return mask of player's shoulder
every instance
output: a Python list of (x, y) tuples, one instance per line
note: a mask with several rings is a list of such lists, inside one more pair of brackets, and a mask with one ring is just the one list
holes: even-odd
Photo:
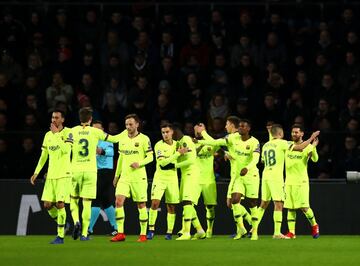
[(259, 140), (253, 136), (251, 136), (249, 140), (250, 142), (250, 143), (254, 144), (258, 144), (259, 142)]
[(160, 148), (164, 145), (164, 141), (162, 140), (158, 140), (160, 141), (157, 141), (154, 147), (156, 148), (154, 149)]
[(142, 133), (139, 133), (137, 137), (140, 139), (142, 140), (140, 141), (149, 142), (150, 140), (150, 138), (146, 135)]

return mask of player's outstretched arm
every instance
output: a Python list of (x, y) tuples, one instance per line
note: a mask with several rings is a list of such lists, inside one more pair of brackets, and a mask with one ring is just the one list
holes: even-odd
[(313, 132), (309, 139), (308, 139), (300, 144), (293, 144), (295, 145), (291, 148), (296, 151), (301, 151), (309, 145), (313, 140), (319, 136), (320, 132), (321, 131), (317, 131)]
[(164, 167), (169, 164), (172, 163), (176, 162), (176, 161), (181, 154), (178, 152), (176, 152), (169, 157), (168, 158), (160, 157), (157, 159), (157, 163), (162, 167)]
[(316, 148), (319, 142), (318, 138), (315, 138), (313, 142), (312, 141), (313, 149), (310, 154), (311, 154), (311, 159), (313, 162), (317, 162), (319, 158), (319, 156), (317, 152), (317, 149)]
[(39, 160), (33, 175), (31, 176), (30, 180), (31, 184), (35, 185), (35, 181), (38, 175), (45, 164), (48, 158), (48, 153), (46, 149), (44, 148), (42, 148), (42, 152), (40, 156)]

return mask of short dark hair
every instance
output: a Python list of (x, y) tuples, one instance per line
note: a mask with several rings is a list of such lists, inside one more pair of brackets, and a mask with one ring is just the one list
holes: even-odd
[(236, 128), (240, 127), (239, 126), (240, 118), (236, 116), (228, 116), (226, 120), (233, 124), (235, 127)]
[(240, 119), (239, 125), (241, 123), (247, 123), (249, 126), (250, 128), (252, 126), (252, 122), (248, 119)]
[(81, 123), (85, 123), (89, 121), (92, 117), (93, 112), (91, 108), (87, 107), (84, 107), (79, 110), (79, 119)]
[(100, 120), (96, 120), (91, 123), (93, 124), (99, 124), (103, 126), (103, 122)]
[(62, 118), (65, 118), (65, 114), (66, 115), (64, 111), (59, 109), (55, 109), (53, 112), (53, 113), (57, 112), (55, 113), (60, 113)]
[(140, 124), (141, 122), (141, 121), (138, 115), (134, 113), (126, 115), (124, 120), (125, 120), (133, 118), (136, 122)]
[(279, 130), (283, 130), (283, 129), (282, 125), (278, 124), (273, 124), (270, 130), (272, 136), (276, 135), (279, 131)]
[(160, 129), (162, 129), (167, 127), (173, 130), (173, 124), (172, 124), (168, 122), (164, 122), (160, 124)]
[(304, 132), (304, 125), (297, 123), (298, 124), (293, 124), (291, 128), (291, 129), (298, 128), (299, 128), (301, 132)]

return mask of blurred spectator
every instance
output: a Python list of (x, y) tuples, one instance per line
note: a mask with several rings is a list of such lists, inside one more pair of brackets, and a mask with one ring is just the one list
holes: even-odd
[(168, 121), (177, 121), (177, 116), (176, 112), (167, 95), (165, 94), (160, 93), (158, 96), (156, 105), (152, 112), (151, 123), (151, 127), (153, 130), (157, 130), (160, 124), (161, 125), (163, 122)]
[(226, 98), (221, 94), (215, 94), (209, 104), (208, 115), (209, 124), (212, 124), (212, 121), (216, 118), (221, 118), (225, 120), (228, 115), (229, 115), (229, 111), (228, 102)]
[(125, 66), (128, 63), (129, 59), (129, 53), (127, 44), (125, 43), (123, 39), (120, 39), (118, 31), (110, 30), (107, 33), (106, 42), (102, 43), (100, 51), (101, 58), (100, 61), (102, 66), (106, 66), (108, 64), (108, 60), (110, 57), (110, 55), (114, 55), (114, 54), (118, 55), (119, 63), (121, 66)]
[(342, 149), (338, 154), (337, 159), (337, 166), (336, 177), (341, 178), (346, 178), (346, 171), (360, 171), (360, 151), (358, 145), (358, 140), (354, 137), (350, 135), (349, 135), (345, 137), (344, 142)]
[(73, 24), (69, 21), (67, 12), (64, 8), (60, 8), (56, 10), (56, 11), (54, 24), (51, 27), (50, 34), (51, 32), (51, 40), (54, 47), (61, 36), (65, 36), (71, 40), (74, 40), (75, 34)]
[(15, 86), (19, 86), (23, 81), (23, 71), (21, 66), (16, 62), (15, 61), (13, 56), (10, 52), (9, 50), (3, 50), (1, 51), (0, 72), (5, 74), (7, 76), (8, 80), (11, 84)]
[(99, 20), (97, 12), (94, 9), (90, 9), (85, 12), (85, 17), (83, 22), (79, 24), (77, 31), (78, 33), (82, 33), (78, 36), (79, 43), (80, 45), (85, 46), (85, 44), (91, 44), (97, 47), (102, 33), (103, 27), (102, 23)]
[(178, 58), (179, 52), (179, 47), (174, 42), (174, 38), (171, 32), (172, 31), (163, 31), (161, 35), (160, 51), (159, 52), (160, 58), (162, 59), (166, 57), (173, 58), (171, 59), (176, 60)]
[(143, 76), (145, 76), (149, 82), (150, 81), (153, 79), (153, 71), (151, 66), (147, 59), (147, 55), (144, 52), (140, 51), (135, 55), (133, 64), (132, 64), (130, 69), (131, 73), (130, 74), (133, 79), (136, 79), (136, 77)]
[(313, 128), (315, 129), (320, 128), (321, 121), (325, 121), (322, 119), (326, 118), (327, 123), (329, 123), (331, 128), (333, 129), (336, 124), (336, 113), (333, 111), (334, 109), (325, 98), (321, 98), (318, 102), (317, 108), (315, 110), (313, 116)]
[(30, 111), (30, 112), (25, 113), (23, 117), (23, 123), (22, 130), (24, 130), (26, 132), (40, 131), (41, 130), (40, 121), (39, 122), (35, 114), (36, 113), (34, 113)]
[(146, 125), (150, 116), (149, 111), (150, 105), (151, 107), (151, 101), (150, 97), (152, 92), (150, 86), (146, 77), (144, 76), (140, 76), (138, 77), (137, 77), (135, 86), (130, 89), (128, 98), (128, 102), (129, 112), (138, 114)]
[(159, 58), (158, 50), (156, 49), (154, 45), (150, 39), (148, 32), (144, 31), (140, 31), (136, 39), (131, 48), (132, 50), (132, 55), (144, 54), (143, 55), (145, 59), (146, 57), (146, 61), (151, 65), (155, 65), (158, 64)]
[(222, 138), (226, 135), (225, 128), (225, 123), (226, 119), (220, 117), (216, 117), (210, 121), (208, 125), (209, 134), (215, 139)]
[(279, 42), (277, 34), (273, 32), (269, 32), (267, 36), (266, 43), (263, 44), (260, 50), (260, 54), (259, 63), (263, 70), (269, 62), (275, 62), (280, 68), (281, 69), (285, 69), (285, 65), (287, 62), (287, 52), (286, 48), (283, 44)]
[(31, 137), (24, 137), (22, 141), (21, 148), (22, 149), (21, 153), (17, 156), (18, 163), (15, 171), (18, 178), (26, 179), (33, 174), (34, 170), (34, 165), (36, 165), (40, 154), (36, 151), (40, 150), (35, 148), (35, 140)]
[(231, 65), (232, 67), (236, 67), (240, 65), (240, 61), (242, 56), (246, 54), (247, 55), (249, 55), (252, 60), (257, 63), (258, 61), (258, 49), (254, 43), (252, 41), (247, 35), (242, 35), (237, 43), (232, 47), (231, 52)]
[(117, 32), (121, 39), (122, 39), (129, 43), (129, 34), (130, 22), (126, 16), (120, 10), (116, 9), (111, 11), (110, 20), (108, 23), (106, 27), (106, 32), (113, 31)]
[(350, 97), (347, 102), (346, 109), (343, 109), (340, 114), (339, 119), (341, 128), (345, 128), (346, 124), (348, 123), (351, 118), (355, 118), (356, 120), (360, 121), (360, 110), (359, 105), (358, 107), (359, 101), (354, 97)]
[(186, 45), (182, 47), (180, 54), (180, 66), (184, 66), (191, 56), (194, 56), (197, 61), (201, 67), (207, 67), (209, 63), (209, 50), (208, 46), (204, 43), (202, 42), (200, 34), (197, 32), (192, 32), (190, 35), (189, 40), (190, 40)]
[(73, 97), (74, 92), (72, 86), (64, 82), (62, 74), (59, 72), (54, 72), (51, 86), (46, 89), (46, 96), (48, 112), (52, 112), (57, 102), (62, 102), (66, 103), (70, 111), (72, 109), (72, 105)]

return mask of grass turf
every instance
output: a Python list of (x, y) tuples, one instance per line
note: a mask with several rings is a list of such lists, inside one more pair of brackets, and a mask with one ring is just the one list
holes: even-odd
[(253, 265), (274, 265), (278, 266), (285, 265), (293, 266), (298, 265), (344, 265), (360, 265), (360, 236), (323, 236), (315, 241), (311, 236), (299, 236), (294, 240), (274, 240), (269, 236), (260, 236), (259, 241), (250, 241), (249, 239), (233, 240), (225, 236), (215, 236), (211, 239), (194, 241), (165, 241), (162, 236), (157, 235), (154, 239), (145, 243), (136, 243), (137, 236), (127, 236), (126, 242), (114, 243), (109, 242), (109, 237), (93, 236), (91, 241), (84, 242), (74, 241), (70, 237), (66, 237), (64, 245), (49, 245), (54, 236), (28, 236), (24, 237), (8, 236), (0, 236), (0, 265), (26, 265), (30, 266), (47, 265), (79, 265), (83, 266), (94, 265), (185, 265)]

